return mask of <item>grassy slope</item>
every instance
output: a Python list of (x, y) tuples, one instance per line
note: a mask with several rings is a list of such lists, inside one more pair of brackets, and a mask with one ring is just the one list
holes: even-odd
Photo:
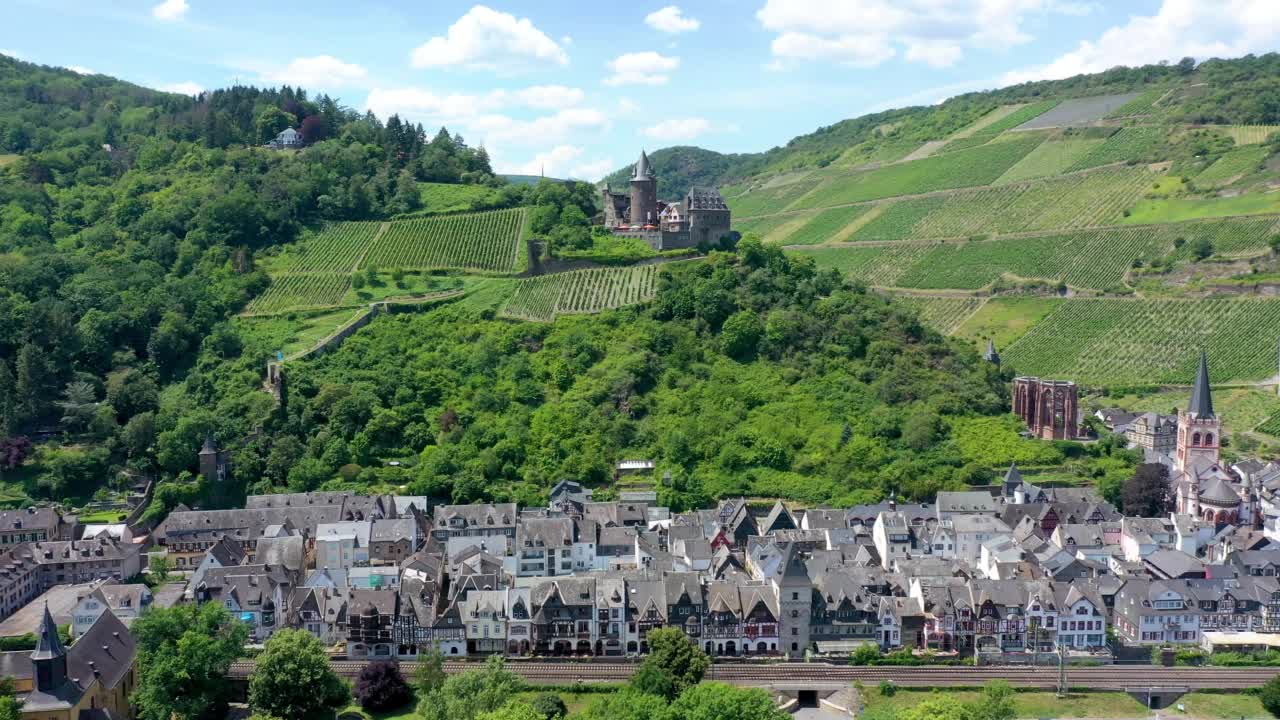
[(1065, 301), (1059, 298), (1019, 297), (993, 298), (956, 328), (952, 335), (973, 341), (985, 350), (986, 339), (991, 338), (999, 351), (1011, 344)]
[[(1132, 718), (1147, 717), (1149, 713), (1142, 704), (1127, 694), (1115, 692), (1072, 693), (1067, 699), (1058, 699), (1052, 692), (1019, 692), (1014, 695), (1016, 718)], [(1183, 714), (1171, 709), (1161, 715), (1199, 720), (1212, 720), (1243, 717), (1248, 718), (1259, 718), (1268, 716), (1257, 697), (1239, 694), (1188, 693), (1181, 701), (1187, 709)], [(899, 689), (893, 697), (884, 697), (874, 690), (869, 690), (866, 702), (866, 710), (902, 710), (910, 708), (931, 697), (932, 691)], [(977, 691), (953, 691), (946, 693), (964, 702), (974, 703), (982, 701), (982, 693)]]
[(1264, 194), (1246, 194), (1233, 197), (1210, 198), (1206, 199), (1190, 198), (1146, 199), (1139, 201), (1124, 222), (1130, 224), (1166, 223), (1205, 218), (1280, 212), (1280, 191)]

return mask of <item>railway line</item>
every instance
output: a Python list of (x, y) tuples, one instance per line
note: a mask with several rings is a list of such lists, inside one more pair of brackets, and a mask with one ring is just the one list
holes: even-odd
[[(707, 679), (741, 685), (760, 686), (821, 686), (844, 685), (857, 681), (870, 685), (887, 680), (904, 687), (975, 687), (994, 679), (1003, 679), (1017, 687), (1051, 689), (1058, 687), (1057, 667), (997, 666), (971, 667), (939, 666), (883, 666), (859, 667), (821, 663), (771, 663), (767, 664), (714, 664), (707, 675)], [(1241, 690), (1259, 686), (1280, 672), (1278, 668), (1207, 668), (1135, 666), (1068, 667), (1067, 680), (1071, 687), (1098, 690), (1132, 691), (1153, 688), (1165, 688)], [(507, 667), (530, 683), (547, 685), (583, 683), (625, 682), (638, 665), (621, 662), (566, 662), (508, 661)], [(338, 674), (348, 678), (356, 677), (368, 661), (336, 660), (331, 663)], [(232, 678), (244, 679), (253, 673), (253, 661), (233, 662), (230, 673)], [(482, 662), (445, 662), (444, 670), (451, 674), (482, 667)], [(415, 662), (403, 662), (402, 669), (410, 677), (416, 668)]]

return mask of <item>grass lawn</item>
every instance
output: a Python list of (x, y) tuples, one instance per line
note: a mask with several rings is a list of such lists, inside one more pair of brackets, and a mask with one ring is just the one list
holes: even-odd
[(359, 705), (353, 704), (346, 708), (338, 714), (340, 717), (350, 714), (370, 720), (414, 720), (421, 717), (415, 714), (415, 708), (412, 704), (400, 710), (386, 713), (369, 713), (361, 709)]
[[(1020, 692), (1015, 694), (1015, 710), (1017, 718), (1134, 718), (1147, 716), (1147, 710), (1143, 705), (1126, 694), (1117, 692), (1073, 693), (1064, 699), (1058, 699), (1053, 692)], [(895, 711), (908, 709), (929, 698), (933, 690), (910, 690), (901, 688), (891, 697), (880, 696), (877, 689), (868, 687), (866, 702), (868, 710), (891, 709)], [(982, 691), (953, 691), (947, 693), (966, 703), (981, 703), (983, 698)]]
[(1198, 199), (1194, 198), (1146, 199), (1138, 202), (1125, 220), (1123, 224), (1146, 224), (1175, 222), (1205, 218), (1280, 212), (1280, 193), (1246, 194), (1231, 197)]
[(78, 519), (81, 524), (111, 524), (120, 522), (127, 516), (126, 512), (107, 510), (103, 510), (95, 512), (80, 515)]
[[(580, 712), (591, 706), (595, 699), (603, 696), (603, 693), (587, 693), (559, 692), (558, 694), (564, 702), (570, 714)], [(517, 698), (524, 700), (532, 700), (534, 696), (541, 694), (541, 691), (533, 690), (517, 694)]]
[(1061, 298), (1021, 297), (1004, 298), (993, 298), (967, 319), (953, 332), (953, 336), (973, 341), (985, 349), (985, 338), (992, 338), (999, 352), (1024, 334), (1063, 302)]
[(405, 273), (399, 285), (394, 282), (391, 272), (377, 272), (379, 280), (377, 285), (366, 284), (358, 290), (352, 288), (348, 290), (342, 301), (342, 305), (362, 305), (381, 300), (385, 298), (459, 289), (462, 285), (461, 279), (455, 277)]
[(1177, 711), (1177, 704), (1163, 711), (1162, 715), (1166, 717), (1181, 717), (1210, 719), (1267, 718), (1271, 716), (1262, 706), (1258, 696), (1239, 694), (1225, 694), (1194, 692), (1182, 697), (1179, 702), (1186, 711)]
[(412, 214), (430, 214), (473, 210), (476, 206), (485, 207), (497, 197), (498, 191), (487, 186), (438, 183), (419, 183), (420, 197), (423, 204), (422, 210)]

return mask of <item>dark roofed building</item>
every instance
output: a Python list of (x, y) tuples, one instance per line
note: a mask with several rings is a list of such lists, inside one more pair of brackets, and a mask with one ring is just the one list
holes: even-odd
[(28, 658), (32, 669), (23, 675), (32, 678), (30, 691), (19, 698), (22, 702), (22, 715), (40, 718), (124, 718), (133, 717), (127, 696), (136, 684), (135, 669), (136, 652), (133, 638), (123, 623), (111, 613), (103, 613), (89, 630), (69, 650), (63, 646), (51, 615), (46, 611), (37, 639), (37, 646)]

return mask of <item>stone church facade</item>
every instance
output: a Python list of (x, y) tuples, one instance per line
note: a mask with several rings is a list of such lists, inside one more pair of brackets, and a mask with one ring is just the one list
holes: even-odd
[(716, 188), (692, 187), (681, 202), (669, 203), (657, 199), (657, 178), (652, 169), (647, 154), (643, 152), (634, 167), (628, 193), (614, 192), (606, 185), (601, 192), (604, 226), (616, 235), (644, 240), (655, 250), (675, 249), (717, 244), (731, 229), (730, 209)]

